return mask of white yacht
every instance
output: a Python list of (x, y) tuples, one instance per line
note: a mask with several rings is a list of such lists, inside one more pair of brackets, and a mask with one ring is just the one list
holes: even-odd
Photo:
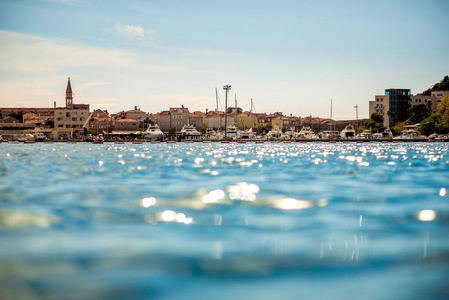
[(181, 138), (184, 140), (197, 140), (201, 139), (201, 133), (197, 131), (195, 127), (192, 125), (184, 125), (180, 132), (181, 134)]
[(358, 134), (357, 133), (357, 138), (364, 139), (371, 139), (372, 135), (371, 130), (367, 129), (369, 130), (363, 130), (363, 132)]
[(276, 125), (267, 133), (267, 138), (270, 139), (277, 140), (281, 139), (282, 135), (283, 134), (281, 129)]
[(390, 139), (394, 136), (393, 135), (390, 129), (386, 129), (384, 132), (376, 133), (375, 133), (371, 136), (376, 139)]
[(293, 127), (291, 127), (287, 132), (286, 130), (285, 134), (290, 140), (295, 139), (295, 137), (297, 133)]
[(212, 128), (207, 128), (205, 134), (205, 138), (208, 140), (221, 140), (223, 138), (223, 134), (221, 132), (217, 132)]
[(251, 128), (247, 130), (238, 131), (237, 134), (237, 139), (244, 140), (255, 140), (256, 138), (256, 134), (257, 133), (253, 132), (252, 128)]
[(353, 138), (355, 135), (355, 131), (353, 126), (351, 125), (347, 125), (341, 132), (341, 137), (344, 138)]
[(43, 141), (47, 138), (46, 137), (42, 132), (38, 132), (34, 134), (35, 140), (38, 141)]
[(427, 140), (427, 137), (419, 134), (416, 130), (412, 129), (406, 129), (401, 132), (401, 135), (392, 138), (395, 140)]
[(328, 130), (330, 131), (322, 131), (320, 134), (321, 138), (324, 139), (339, 139), (340, 137), (340, 132), (336, 131), (332, 131)]
[(308, 126), (303, 126), (299, 133), (296, 134), (296, 138), (301, 139), (319, 139), (319, 136)]
[(163, 141), (164, 137), (164, 133), (160, 130), (159, 126), (155, 124), (156, 125), (150, 125), (144, 134), (144, 141)]
[(226, 137), (232, 139), (236, 139), (237, 137), (237, 130), (236, 126), (230, 125), (232, 126), (227, 126), (226, 135)]

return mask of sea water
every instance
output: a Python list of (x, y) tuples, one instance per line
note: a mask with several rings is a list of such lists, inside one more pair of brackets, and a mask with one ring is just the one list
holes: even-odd
[(268, 143), (224, 144), (218, 143), (134, 144), (44, 143), (11, 145), (3, 143), (0, 148), (0, 299), (449, 299), (449, 162), (448, 143)]

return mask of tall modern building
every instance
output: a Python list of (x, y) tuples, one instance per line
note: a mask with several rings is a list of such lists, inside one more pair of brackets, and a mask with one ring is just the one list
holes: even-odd
[(388, 127), (394, 126), (397, 122), (406, 121), (408, 117), (408, 110), (410, 106), (411, 96), (410, 89), (385, 89), (385, 95), (376, 95), (375, 100), (369, 102), (369, 113), (370, 117), (373, 113), (378, 113), (384, 117), (384, 125)]

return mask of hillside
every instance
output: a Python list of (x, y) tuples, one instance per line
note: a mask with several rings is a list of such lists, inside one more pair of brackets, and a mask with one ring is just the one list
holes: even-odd
[(447, 75), (438, 83), (437, 83), (430, 88), (424, 91), (423, 94), (423, 95), (428, 96), (430, 96), (432, 91), (445, 91), (449, 90), (449, 78)]

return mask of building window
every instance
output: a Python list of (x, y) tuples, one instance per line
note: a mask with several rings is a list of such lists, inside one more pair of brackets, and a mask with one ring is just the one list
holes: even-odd
[(72, 118), (72, 121), (77, 121), (77, 118)]

